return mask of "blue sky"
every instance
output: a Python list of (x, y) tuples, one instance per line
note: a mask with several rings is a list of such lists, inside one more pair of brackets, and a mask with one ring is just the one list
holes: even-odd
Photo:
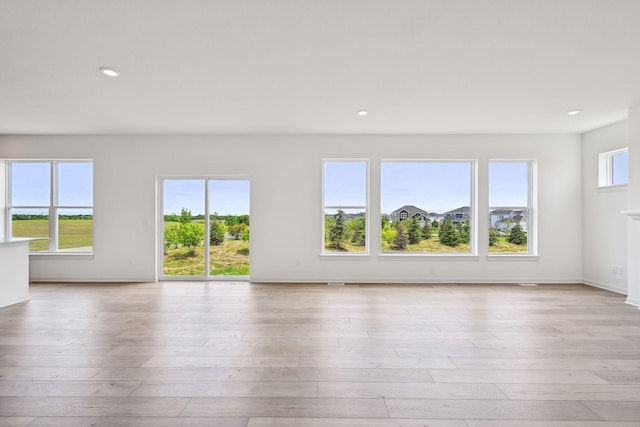
[[(402, 162), (386, 161), (381, 164), (381, 203), (382, 213), (389, 213), (404, 205), (414, 205), (430, 212), (440, 213), (470, 204), (470, 189), (471, 167), (469, 162)], [(325, 206), (364, 206), (366, 202), (366, 161), (348, 162), (325, 162)], [(490, 206), (527, 206), (527, 162), (494, 162), (489, 165)], [(12, 164), (13, 206), (49, 206), (50, 163), (17, 163)], [(92, 205), (92, 163), (60, 163), (58, 167), (59, 195), (59, 205), (68, 206)], [(240, 215), (249, 213), (249, 180), (211, 180), (210, 185), (211, 213)], [(182, 207), (190, 209), (194, 215), (204, 214), (204, 180), (166, 180), (164, 191), (164, 213), (179, 213)], [(620, 173), (623, 168), (615, 167), (618, 163), (614, 163), (614, 179), (627, 180), (626, 174)], [(621, 156), (613, 162), (628, 160)]]
[(383, 162), (381, 166), (381, 210), (382, 214), (388, 214), (405, 205), (413, 205), (429, 212), (443, 213), (464, 206), (470, 206), (471, 198), (471, 162)]
[(523, 207), (528, 206), (528, 163), (524, 162), (494, 162), (489, 164), (489, 203), (490, 207)]
[[(250, 186), (248, 180), (210, 180), (210, 214), (216, 213), (222, 215), (238, 215), (249, 214), (249, 204)], [(164, 214), (180, 213), (183, 207), (191, 210), (193, 215), (204, 214), (205, 195), (204, 191), (205, 185), (203, 180), (164, 180)]]
[[(50, 191), (51, 163), (28, 163), (16, 162), (11, 165), (12, 177), (12, 206), (49, 206), (51, 196)], [(58, 206), (93, 206), (93, 163), (60, 162), (58, 166)]]
[(628, 184), (628, 152), (624, 152), (613, 156), (612, 161), (613, 165), (613, 172), (612, 183), (613, 185), (624, 184)]

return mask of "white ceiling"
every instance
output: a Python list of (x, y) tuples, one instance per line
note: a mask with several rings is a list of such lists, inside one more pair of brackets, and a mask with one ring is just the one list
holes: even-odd
[[(579, 133), (626, 118), (627, 108), (640, 104), (640, 0), (149, 0), (0, 0), (0, 134), (201, 134), (205, 133), (284, 134), (549, 133)], [(107, 78), (98, 73), (99, 66), (110, 66), (122, 72), (119, 78)], [(584, 113), (571, 118), (565, 112), (578, 108)], [(355, 114), (360, 108), (371, 111), (365, 118)]]

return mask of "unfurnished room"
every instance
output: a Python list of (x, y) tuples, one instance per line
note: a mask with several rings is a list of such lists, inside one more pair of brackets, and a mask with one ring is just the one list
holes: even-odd
[(640, 423), (640, 1), (634, 0), (182, 0), (0, 0), (0, 426), (205, 427), (638, 427)]

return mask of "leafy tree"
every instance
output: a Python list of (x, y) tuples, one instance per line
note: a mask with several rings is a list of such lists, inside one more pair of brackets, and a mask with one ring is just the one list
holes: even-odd
[(181, 210), (181, 212), (179, 220), (181, 224), (186, 224), (191, 222), (193, 218), (192, 219), (192, 215), (191, 211), (183, 207)]
[(423, 240), (423, 236), (422, 229), (419, 223), (414, 217), (405, 221), (408, 238), (408, 244), (419, 244)]
[(223, 229), (221, 222), (217, 220), (213, 220), (210, 224), (210, 244), (216, 246), (220, 245), (224, 242), (225, 236), (225, 232)]
[(381, 229), (383, 229), (388, 226), (390, 225), (389, 221), (387, 217), (383, 215), (382, 217), (381, 215)]
[(250, 241), (250, 227), (248, 226), (243, 230), (242, 240), (247, 242)]
[(241, 239), (244, 232), (244, 229), (247, 227), (246, 224), (240, 223), (235, 223), (237, 224), (230, 225), (228, 228), (228, 232), (231, 237), (235, 240), (237, 240)]
[(338, 210), (338, 212), (334, 216), (334, 220), (331, 225), (329, 231), (329, 237), (330, 247), (337, 250), (345, 250), (344, 244), (345, 236), (347, 230), (347, 226), (344, 217), (344, 213), (342, 210)]
[(203, 243), (204, 239), (204, 227), (202, 224), (194, 223), (181, 223), (178, 228), (178, 238), (183, 247), (187, 247), (190, 254), (194, 254), (196, 247)]
[(405, 250), (409, 242), (409, 236), (407, 230), (405, 226), (402, 222), (398, 222), (396, 228), (396, 234), (393, 240), (393, 248), (397, 250)]
[(238, 223), (245, 224), (248, 226), (250, 225), (250, 217), (248, 214), (238, 215)]
[(519, 245), (527, 243), (527, 237), (526, 233), (518, 221), (513, 226), (509, 232), (507, 240), (511, 243)]
[(424, 224), (423, 228), (422, 229), (423, 238), (425, 239), (429, 239), (431, 238), (432, 228), (432, 223), (427, 219)]
[(499, 233), (497, 229), (493, 227), (490, 227), (489, 230), (489, 246), (495, 246), (499, 239)]
[(450, 219), (445, 219), (440, 229), (439, 236), (441, 244), (448, 246), (453, 247), (457, 246), (460, 242), (460, 237), (458, 232)]
[(176, 249), (180, 243), (178, 235), (178, 227), (166, 227), (164, 233), (164, 254), (167, 255), (169, 249), (172, 245)]
[(226, 224), (230, 227), (239, 223), (238, 217), (234, 215), (227, 215), (225, 218), (225, 220)]
[(350, 242), (357, 246), (365, 246), (366, 242), (366, 227), (365, 218), (357, 218), (349, 222), (348, 227), (351, 232)]
[(387, 224), (382, 228), (381, 233), (381, 238), (383, 242), (385, 242), (390, 245), (392, 244), (397, 232), (394, 226), (393, 228), (387, 221)]

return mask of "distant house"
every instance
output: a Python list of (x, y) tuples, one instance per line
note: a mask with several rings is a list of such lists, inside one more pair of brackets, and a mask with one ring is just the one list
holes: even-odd
[(458, 208), (444, 213), (444, 220), (449, 219), (455, 224), (462, 223), (470, 220), (470, 206), (464, 206), (459, 208)]
[(525, 207), (501, 207), (499, 208), (490, 208), (489, 217), (489, 222), (491, 227), (501, 230), (509, 230), (515, 223), (519, 223), (526, 231), (527, 227), (528, 209)]
[(415, 219), (422, 223), (429, 219), (430, 221), (430, 213), (422, 209), (412, 205), (405, 205), (391, 213), (391, 222), (401, 221), (409, 219)]

